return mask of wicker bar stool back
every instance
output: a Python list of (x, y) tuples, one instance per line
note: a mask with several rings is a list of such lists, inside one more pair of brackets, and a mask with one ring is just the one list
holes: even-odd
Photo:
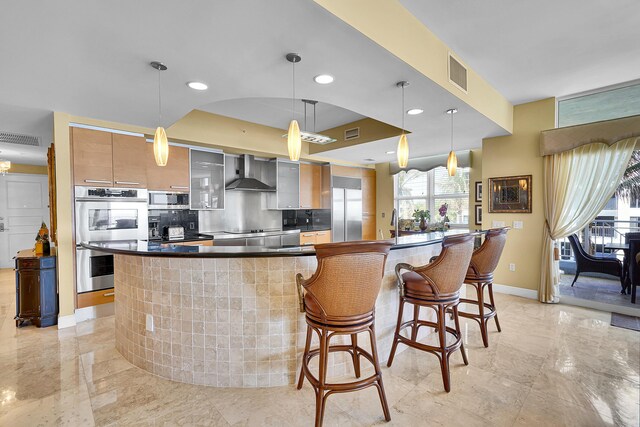
[[(509, 227), (493, 229), (487, 231), (483, 244), (473, 253), (465, 279), (465, 283), (473, 286), (476, 291), (477, 299), (463, 298), (459, 302), (474, 305), (478, 307), (478, 313), (467, 312), (462, 310), (458, 311), (460, 316), (472, 319), (479, 323), (484, 346), (488, 348), (488, 323), (491, 318), (494, 318), (498, 331), (501, 331), (493, 295), (493, 275), (500, 259), (504, 248)], [(485, 288), (488, 292), (489, 302), (484, 301)]]
[[(468, 364), (462, 341), (457, 309), (459, 301), (459, 295), (472, 254), (475, 234), (466, 234), (447, 237), (443, 238), (441, 254), (427, 265), (415, 267), (409, 264), (401, 263), (395, 267), (400, 293), (400, 303), (394, 340), (387, 365), (392, 366), (398, 342), (436, 355), (440, 362), (445, 391), (450, 392), (449, 356), (460, 348), (464, 363)], [(426, 345), (418, 341), (418, 331), (421, 326), (433, 327), (438, 331), (439, 346)], [(436, 311), (437, 317), (436, 322), (419, 319), (420, 307), (430, 307)], [(414, 304), (413, 319), (403, 322), (404, 303)], [(455, 329), (446, 325), (446, 313), (449, 309), (452, 313), (455, 321)], [(400, 334), (404, 328), (411, 328), (411, 337), (406, 337)], [(454, 340), (447, 342), (447, 334), (453, 336)], [(402, 270), (408, 271), (401, 275)]]
[[(297, 280), (301, 311), (306, 314), (307, 332), (298, 389), (302, 387), (305, 377), (313, 387), (316, 395), (316, 413), (315, 426), (321, 426), (323, 420), (326, 398), (333, 393), (356, 391), (372, 386), (377, 388), (386, 421), (391, 419), (382, 381), (377, 352), (374, 326), (375, 314), (375, 303), (381, 287), (385, 264), (392, 243), (380, 241), (359, 241), (315, 245), (318, 264), (316, 272), (306, 280), (298, 273)], [(375, 373), (370, 377), (347, 383), (328, 383), (326, 378), (328, 353), (337, 351), (348, 352), (351, 356), (356, 377), (360, 379), (360, 357), (366, 358), (374, 367)], [(367, 332), (371, 341), (371, 353), (358, 346), (357, 337), (358, 332)], [(331, 345), (329, 340), (336, 335), (350, 335), (351, 344)], [(309, 363), (314, 356), (319, 356), (319, 370), (317, 378), (310, 370)], [(318, 335), (320, 344), (316, 349), (310, 349), (313, 331)]]

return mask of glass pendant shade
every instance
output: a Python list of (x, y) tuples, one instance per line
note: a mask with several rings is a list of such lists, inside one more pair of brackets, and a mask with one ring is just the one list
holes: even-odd
[(301, 136), (299, 126), (297, 120), (292, 120), (289, 126), (287, 138), (288, 150), (289, 157), (291, 161), (298, 161), (300, 157), (301, 151)]
[(455, 176), (457, 168), (457, 159), (456, 155), (454, 151), (450, 151), (447, 161), (447, 170), (450, 176)]
[(11, 162), (8, 160), (4, 160), (0, 159), (0, 174), (4, 175), (5, 174), (8, 172), (11, 167)]
[(158, 166), (166, 166), (168, 161), (169, 153), (169, 146), (166, 133), (164, 127), (157, 127), (154, 137), (154, 143), (153, 148), (155, 160)]
[(398, 162), (400, 168), (404, 168), (408, 166), (409, 151), (409, 147), (407, 138), (406, 134), (403, 133), (400, 137), (398, 144), (397, 152), (397, 156)]

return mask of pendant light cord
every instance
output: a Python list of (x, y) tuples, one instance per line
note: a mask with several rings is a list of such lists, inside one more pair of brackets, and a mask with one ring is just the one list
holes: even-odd
[[(292, 60), (292, 73), (293, 89), (292, 94), (293, 92), (292, 101), (292, 120), (295, 120), (295, 58), (293, 62)], [(306, 124), (305, 127), (306, 129)]]
[(404, 119), (405, 112), (404, 114), (405, 102), (405, 95), (404, 90), (405, 86), (404, 82), (401, 86), (402, 92), (402, 133), (406, 132), (405, 131), (404, 127), (404, 123), (405, 117)]
[(453, 112), (449, 115), (451, 115), (451, 151), (453, 151), (453, 147), (454, 129), (453, 121), (454, 119), (454, 114)]
[(158, 103), (159, 107), (158, 116), (159, 116), (158, 123), (158, 127), (161, 127), (162, 119), (162, 108), (161, 87), (161, 71), (162, 70), (158, 69)]

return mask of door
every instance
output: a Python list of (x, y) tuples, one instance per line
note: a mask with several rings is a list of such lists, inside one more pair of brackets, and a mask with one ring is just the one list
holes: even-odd
[(169, 151), (169, 158), (166, 166), (162, 167), (156, 165), (153, 150), (153, 144), (147, 142), (146, 149), (145, 161), (141, 162), (141, 168), (146, 162), (147, 188), (150, 190), (160, 190), (172, 192), (184, 192), (189, 191), (189, 184), (190, 180), (189, 171), (189, 149), (184, 147), (170, 146)]
[(113, 171), (114, 187), (131, 188), (147, 188), (146, 153), (146, 141), (144, 137), (121, 134), (113, 134), (112, 139), (112, 151)]
[(48, 190), (48, 180), (47, 175), (17, 174), (8, 174), (0, 177), (0, 268), (9, 268), (13, 267), (12, 259), (19, 250), (33, 248), (35, 244), (35, 237), (43, 221), (49, 223)]
[(346, 222), (346, 240), (351, 241), (362, 240), (362, 191), (354, 189), (345, 189), (346, 197), (346, 210), (345, 214)]
[(333, 203), (332, 222), (333, 242), (341, 242), (345, 241), (345, 190), (340, 188), (333, 188)]

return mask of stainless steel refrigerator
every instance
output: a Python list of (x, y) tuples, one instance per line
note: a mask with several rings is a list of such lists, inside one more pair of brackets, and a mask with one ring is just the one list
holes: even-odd
[(336, 242), (353, 241), (362, 239), (362, 195), (361, 179), (356, 178), (340, 177), (334, 176), (332, 192), (333, 196), (332, 211), (332, 241)]

